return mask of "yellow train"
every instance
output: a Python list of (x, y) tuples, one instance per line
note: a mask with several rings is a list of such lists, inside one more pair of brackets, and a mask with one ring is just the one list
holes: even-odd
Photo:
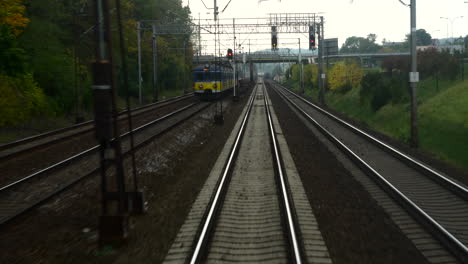
[(233, 89), (235, 80), (233, 70), (231, 67), (219, 66), (203, 66), (197, 67), (193, 69), (193, 79), (194, 83), (193, 86), (195, 94), (204, 97), (215, 97)]

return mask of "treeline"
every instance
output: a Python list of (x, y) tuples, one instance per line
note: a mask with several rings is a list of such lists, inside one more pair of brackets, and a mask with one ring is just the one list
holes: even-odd
[[(362, 78), (363, 72), (361, 68), (354, 59), (348, 59), (346, 60), (334, 63), (332, 67), (328, 70), (327, 77), (328, 75), (327, 81), (325, 84), (327, 90), (345, 93), (355, 87), (359, 86)], [(310, 89), (318, 89), (319, 74), (318, 73), (318, 65), (314, 64), (303, 65), (303, 72), (304, 86)], [(285, 75), (286, 79), (298, 83), (300, 80), (300, 68), (299, 64), (295, 64), (286, 70)], [(326, 69), (324, 69), (325, 73)]]
[[(341, 61), (334, 62), (327, 73), (327, 81), (325, 84), (326, 91), (337, 93), (345, 93), (355, 88), (359, 89), (360, 100), (364, 104), (368, 104), (374, 112), (378, 110), (383, 106), (390, 103), (394, 104), (409, 102), (409, 85), (410, 57), (406, 56), (398, 56), (393, 57), (386, 57), (380, 63), (380, 69), (369, 69), (365, 70), (357, 59), (348, 59)], [(418, 59), (418, 71), (420, 75), (420, 80), (434, 78), (436, 87), (438, 87), (439, 79), (453, 81), (457, 78), (463, 78), (463, 54), (456, 52), (452, 54), (447, 50), (439, 51), (434, 48), (418, 51), (417, 57)], [(304, 71), (304, 84), (307, 89), (318, 89), (318, 65), (303, 65)], [(294, 83), (299, 84), (300, 80), (300, 66), (296, 63), (286, 70), (284, 74), (286, 79)], [(275, 70), (272, 75), (281, 74), (281, 71)]]
[(50, 114), (50, 110), (48, 107), (48, 101), (44, 93), (35, 80), (33, 76), (31, 66), (28, 62), (30, 56), (20, 41), (19, 38), (31, 22), (25, 15), (25, 7), (21, 0), (0, 0), (0, 100), (0, 126), (16, 123), (38, 115)]
[[(0, 126), (13, 125), (38, 116), (52, 117), (57, 116), (73, 116), (80, 112), (90, 112), (92, 103), (90, 65), (94, 57), (94, 0), (64, 0), (58, 1), (36, 0), (32, 1), (14, 0), (0, 0), (0, 94)], [(160, 0), (156, 1), (138, 0), (121, 0), (122, 5), (123, 23), (128, 59), (130, 85), (129, 90), (131, 96), (138, 97), (137, 36), (136, 26), (138, 20), (159, 20), (158, 24), (174, 23), (183, 24), (189, 21), (189, 8), (183, 8), (181, 0)], [(184, 61), (191, 61), (191, 52), (190, 35), (162, 35), (157, 37), (158, 89), (163, 90), (168, 89), (183, 90), (190, 79), (190, 65)], [(144, 101), (152, 101), (152, 34), (147, 30), (152, 27), (147, 24), (142, 36), (142, 76)], [(126, 95), (122, 84), (123, 76), (121, 58), (118, 48), (117, 25), (115, 7), (115, 1), (110, 0), (114, 47), (113, 52), (119, 96)]]
[[(376, 42), (377, 36), (378, 35), (370, 33), (365, 37), (352, 36), (347, 38), (340, 49), (340, 54), (367, 53), (375, 53), (398, 52), (408, 52), (410, 47), (410, 36), (411, 35), (407, 34), (404, 41), (400, 42), (394, 42), (384, 39), (383, 38), (382, 45)], [(416, 34), (416, 46), (428, 46), (433, 45), (433, 40), (431, 35), (424, 29), (418, 29), (415, 34)], [(468, 48), (468, 34), (464, 38), (460, 37), (452, 40), (452, 44), (458, 45), (462, 45), (466, 48)]]

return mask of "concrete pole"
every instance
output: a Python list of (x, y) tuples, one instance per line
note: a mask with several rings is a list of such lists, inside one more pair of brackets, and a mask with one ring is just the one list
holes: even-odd
[(299, 49), (299, 58), (298, 56), (299, 61), (300, 71), (300, 90), (302, 94), (304, 94), (303, 77), (302, 59), (301, 48), (300, 37), (299, 39), (298, 37)]
[(234, 37), (233, 44), (234, 45), (233, 50), (233, 62), (234, 80), (234, 87), (233, 96), (235, 100), (237, 96), (236, 85), (236, 59), (235, 61), (236, 54), (236, 44), (235, 27), (235, 18), (233, 18), (233, 33)]
[(186, 61), (187, 56), (186, 52), (187, 48), (187, 42), (184, 38), (184, 59), (183, 76), (183, 86), (184, 84), (183, 92), (185, 95), (188, 91), (187, 86), (187, 76), (186, 69), (187, 59)]
[(201, 29), (200, 12), (199, 15), (199, 20), (198, 35), (198, 51), (199, 49), (198, 54), (198, 64), (200, 64), (201, 48)]
[(157, 43), (156, 26), (154, 23), (152, 26), (153, 33), (152, 42), (152, 47), (153, 67), (153, 102), (157, 102), (158, 100), (157, 80)]
[(142, 80), (141, 57), (141, 23), (139, 20), (137, 23), (137, 38), (138, 56), (138, 80), (139, 98), (139, 103), (142, 104)]
[(218, 16), (217, 7), (217, 2), (218, 1), (214, 0), (214, 21), (217, 21), (217, 14)]
[[(322, 76), (321, 76), (323, 93), (324, 95), (325, 91), (326, 72), (324, 72), (324, 59), (323, 61), (325, 43), (324, 38), (324, 27), (323, 16), (320, 16), (321, 25), (320, 30), (321, 28), (320, 41), (321, 54), (322, 58), (321, 60)], [(324, 101), (323, 103), (325, 104), (325, 97), (323, 97)], [(328, 56), (327, 58), (327, 64), (328, 62)]]
[(419, 143), (418, 137), (417, 110), (417, 104), (416, 93), (417, 83), (419, 80), (419, 74), (417, 71), (416, 34), (416, 0), (411, 0), (411, 71), (410, 75), (411, 97), (411, 131), (410, 144), (412, 148), (417, 148)]
[(323, 40), (322, 36), (323, 24), (323, 18), (321, 15), (320, 20), (320, 22), (318, 26), (318, 41), (319, 39), (318, 47), (318, 51), (319, 67), (318, 72), (319, 76), (319, 92), (318, 99), (321, 104), (325, 104), (324, 95), (324, 87), (323, 82), (324, 78), (323, 73)]

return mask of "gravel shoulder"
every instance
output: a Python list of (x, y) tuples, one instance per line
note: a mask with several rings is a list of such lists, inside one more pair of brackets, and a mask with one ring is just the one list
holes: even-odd
[(324, 239), (334, 263), (428, 263), (425, 259), (411, 242), (393, 222), (387, 214), (353, 176), (342, 165), (336, 158), (314, 135), (279, 97), (274, 91), (270, 92), (271, 99), (301, 178), (309, 200), (312, 206)]

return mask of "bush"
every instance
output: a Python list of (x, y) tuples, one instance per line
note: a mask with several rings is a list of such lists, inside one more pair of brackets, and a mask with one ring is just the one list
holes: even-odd
[(328, 84), (330, 89), (336, 91), (342, 92), (346, 92), (350, 90), (354, 87), (358, 86), (362, 79), (362, 71), (360, 67), (355, 62), (349, 61), (344, 62), (339, 62), (335, 64), (329, 72), (328, 77)]
[(31, 74), (26, 74), (14, 77), (4, 75), (0, 75), (0, 94), (3, 94), (0, 98), (0, 126), (11, 125), (15, 125), (23, 121), (29, 120), (33, 117), (42, 116), (52, 114), (48, 107), (47, 99), (40, 87), (38, 87)]
[(361, 101), (365, 100), (370, 102), (371, 107), (373, 111), (377, 111), (383, 106), (389, 103), (396, 103), (404, 101), (408, 98), (408, 85), (405, 78), (406, 75), (404, 73), (400, 74), (379, 73), (375, 72), (370, 72), (364, 76), (361, 82), (361, 86), (360, 95)]
[[(454, 80), (459, 72), (460, 68), (459, 57), (452, 55), (447, 51), (440, 52), (434, 48), (429, 48), (422, 51), (418, 51), (417, 57), (418, 63), (418, 70), (420, 73), (420, 78), (423, 79), (440, 73), (443, 78)], [(382, 65), (386, 72), (404, 72), (406, 73), (410, 71), (410, 57), (397, 57), (393, 56), (384, 58)]]

